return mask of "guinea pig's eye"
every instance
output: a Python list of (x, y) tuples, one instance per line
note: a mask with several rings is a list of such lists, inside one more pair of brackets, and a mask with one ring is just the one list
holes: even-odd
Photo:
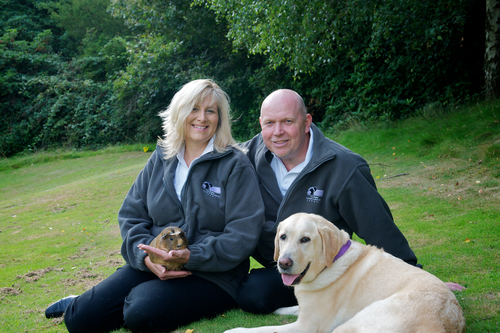
[(301, 244), (302, 243), (306, 243), (310, 241), (310, 238), (306, 237), (304, 237), (300, 239)]
[(286, 234), (284, 234), (280, 236), (280, 239), (284, 241), (285, 239), (286, 241), (287, 236), (286, 238)]
[(173, 241), (173, 237), (170, 237), (170, 240)]

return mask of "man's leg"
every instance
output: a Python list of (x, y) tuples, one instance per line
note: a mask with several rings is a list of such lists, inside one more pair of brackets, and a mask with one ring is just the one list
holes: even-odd
[(172, 331), (181, 326), (206, 318), (212, 318), (237, 307), (236, 301), (217, 285), (194, 275), (186, 277), (162, 281), (157, 279), (143, 283), (132, 290), (125, 300), (124, 311), (125, 327), (134, 332), (165, 332)]
[(132, 268), (128, 264), (117, 269), (112, 275), (73, 300), (66, 309), (64, 321), (69, 332), (90, 332), (94, 333), (107, 332), (121, 328), (124, 324), (123, 313), (123, 306), (125, 298), (135, 286), (153, 279), (158, 279), (154, 274), (138, 271)]
[(280, 274), (275, 267), (252, 269), (241, 285), (237, 296), (238, 305), (245, 311), (258, 314), (267, 314), (272, 312), (279, 308), (293, 306), (297, 305), (297, 301), (295, 297), (293, 287), (288, 287), (283, 284)]

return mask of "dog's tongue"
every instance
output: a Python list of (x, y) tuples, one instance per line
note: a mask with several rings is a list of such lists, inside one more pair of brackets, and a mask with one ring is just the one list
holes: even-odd
[(299, 275), (299, 274), (294, 275), (288, 274), (283, 274), (285, 273), (281, 274), (282, 278), (284, 284), (289, 286), (292, 285), (295, 280)]

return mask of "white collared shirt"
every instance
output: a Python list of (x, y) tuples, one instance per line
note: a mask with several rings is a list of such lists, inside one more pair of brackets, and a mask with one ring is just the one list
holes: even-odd
[(175, 173), (174, 178), (174, 184), (178, 198), (181, 200), (181, 192), (184, 185), (187, 179), (188, 174), (191, 167), (195, 161), (205, 154), (210, 153), (213, 149), (213, 145), (215, 138), (215, 134), (209, 142), (207, 146), (203, 152), (199, 157), (194, 159), (188, 168), (187, 164), (184, 159), (185, 149), (185, 144), (177, 155), (178, 162)]
[(299, 164), (289, 171), (287, 171), (286, 167), (280, 158), (273, 153), (273, 158), (271, 162), (271, 166), (276, 176), (277, 182), (283, 196), (285, 195), (290, 186), (299, 174), (302, 171), (312, 158), (313, 152), (312, 145), (313, 147), (313, 132), (310, 128), (310, 138), (308, 148), (305, 159), (302, 163)]

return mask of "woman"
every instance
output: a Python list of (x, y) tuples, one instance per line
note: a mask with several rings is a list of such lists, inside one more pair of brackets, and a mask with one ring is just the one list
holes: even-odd
[[(80, 296), (61, 300), (54, 305), (65, 308), (65, 322), (69, 332), (105, 332), (125, 327), (135, 332), (154, 332), (169, 331), (203, 318), (213, 317), (237, 306), (235, 299), (238, 284), (250, 269), (248, 258), (256, 246), (264, 218), (264, 210), (255, 173), (245, 154), (236, 148), (230, 130), (229, 104), (227, 95), (211, 80), (195, 80), (185, 85), (173, 98), (167, 110), (161, 113), (165, 135), (132, 186), (123, 203), (118, 216), (123, 241), (121, 251), (126, 263), (111, 276)], [(184, 230), (189, 242), (188, 249), (166, 252), (146, 246), (167, 226), (177, 226)], [(185, 271), (168, 271), (162, 266), (151, 262), (147, 252), (161, 256), (163, 260), (183, 263)], [(45, 313), (51, 315), (50, 306)]]

